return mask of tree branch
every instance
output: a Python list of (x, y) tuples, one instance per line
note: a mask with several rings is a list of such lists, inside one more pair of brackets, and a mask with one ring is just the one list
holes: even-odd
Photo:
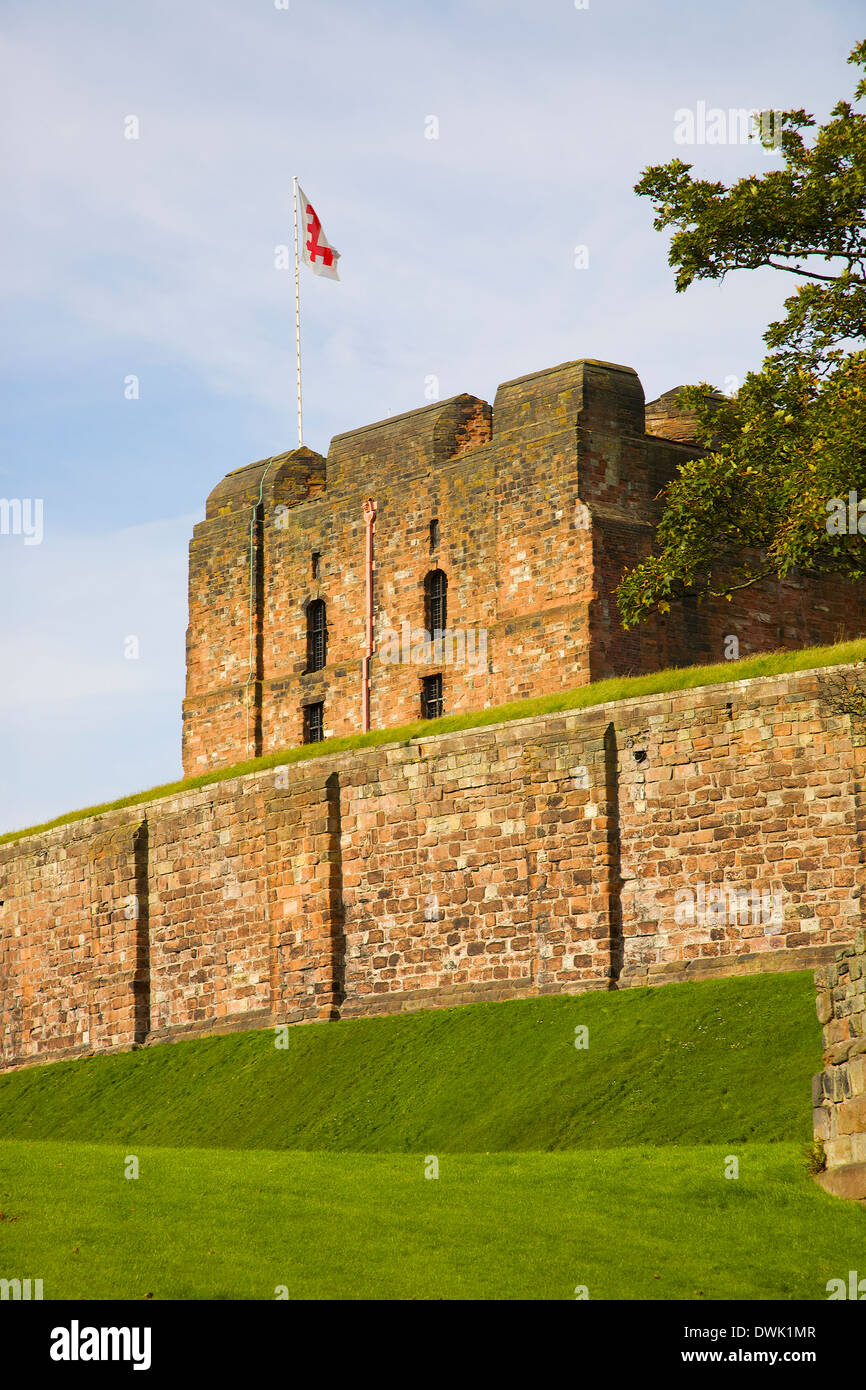
[(725, 597), (729, 594), (749, 587), (758, 582), (774, 577), (774, 572), (771, 568), (764, 572), (756, 575), (740, 584), (730, 585), (720, 590), (714, 590), (708, 587), (707, 591), (710, 596), (715, 597)]
[[(791, 267), (768, 260), (760, 263), (772, 268), (807, 277), (814, 280), (832, 283), (836, 283), (839, 277), (835, 276), (822, 275), (815, 272), (811, 272), (795, 266)], [(753, 268), (751, 267), (737, 267), (740, 268)]]

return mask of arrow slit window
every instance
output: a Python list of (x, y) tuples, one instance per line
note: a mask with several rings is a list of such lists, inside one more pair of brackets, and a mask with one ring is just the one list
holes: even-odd
[(425, 579), (425, 586), (426, 628), (433, 640), (437, 633), (444, 633), (447, 627), (447, 577), (441, 568), (428, 573)]
[(307, 609), (307, 668), (308, 674), (322, 669), (326, 666), (327, 645), (326, 606), (324, 600), (314, 600)]

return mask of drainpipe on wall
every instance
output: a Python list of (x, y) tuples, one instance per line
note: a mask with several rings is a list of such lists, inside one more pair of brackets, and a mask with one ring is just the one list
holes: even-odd
[[(250, 757), (250, 703), (251, 689), (257, 675), (254, 662), (254, 614), (256, 581), (254, 565), (257, 527), (262, 518), (262, 508), (264, 484), (276, 457), (271, 456), (261, 477), (258, 501), (253, 507), (250, 523), (249, 594), (249, 671), (245, 686), (246, 734), (246, 756)], [(259, 706), (256, 722), (260, 724), (262, 712)], [(254, 746), (252, 756), (257, 756), (261, 749)], [(263, 614), (257, 614), (258, 623), (263, 623)], [(264, 543), (264, 530), (262, 526), (261, 541), (262, 548)], [(261, 680), (261, 671), (257, 677)], [(263, 557), (259, 556), (260, 564)]]
[(370, 728), (370, 663), (374, 650), (373, 609), (374, 534), (377, 505), (372, 498), (368, 498), (363, 504), (363, 513), (365, 525), (365, 554), (366, 610), (365, 650), (362, 673), (362, 732), (368, 732)]

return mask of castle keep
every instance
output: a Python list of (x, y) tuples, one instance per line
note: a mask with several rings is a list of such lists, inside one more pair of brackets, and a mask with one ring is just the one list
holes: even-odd
[[(210, 1032), (532, 994), (602, 989), (751, 970), (806, 968), (829, 962), (864, 923), (866, 736), (822, 701), (818, 674), (806, 671), (658, 695), (309, 757), (169, 794), (0, 844), (0, 1067)], [(613, 593), (625, 568), (650, 551), (660, 488), (696, 450), (692, 421), (669, 394), (649, 406), (631, 369), (583, 360), (501, 385), (493, 407), (466, 395), (335, 438), (326, 459), (304, 448), (232, 472), (214, 491), (192, 541), (183, 765), (191, 775), (334, 735), (392, 727), (438, 713), (475, 710), (620, 674), (723, 658), (727, 635), (737, 636), (742, 654), (854, 636), (866, 630), (861, 592), (837, 580), (764, 584), (719, 604), (675, 605), (667, 616), (627, 634), (619, 626)]]
[(866, 631), (863, 593), (840, 579), (769, 582), (735, 595), (734, 603), (674, 604), (671, 613), (627, 632), (620, 626), (614, 593), (624, 571), (648, 554), (659, 513), (657, 495), (683, 462), (696, 456), (693, 417), (676, 409), (673, 391), (646, 407), (640, 380), (630, 367), (578, 360), (502, 384), (491, 406), (468, 394), (335, 437), (326, 459), (304, 448), (233, 471), (213, 492), (190, 546), (188, 660), (183, 745), (185, 774), (192, 775), (313, 739), (403, 725), (427, 715), (475, 710), (604, 678), (724, 659), (726, 636), (737, 636), (741, 654), (829, 642)]

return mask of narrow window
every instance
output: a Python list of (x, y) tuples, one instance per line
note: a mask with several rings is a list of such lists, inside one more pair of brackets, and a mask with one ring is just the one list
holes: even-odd
[(436, 553), (439, 547), (440, 537), (440, 531), (438, 518), (430, 521), (429, 534), (429, 546), (431, 555)]
[(311, 575), (312, 579), (317, 580), (320, 578), (320, 568), (321, 552), (313, 551), (311, 558)]
[(437, 674), (423, 678), (422, 689), (422, 718), (433, 719), (440, 717), (443, 712), (443, 698), (442, 675)]
[(324, 600), (316, 600), (309, 604), (307, 612), (307, 672), (314, 672), (322, 669), (326, 666), (327, 647), (326, 606)]
[(447, 577), (443, 571), (437, 569), (427, 574), (425, 581), (426, 620), (426, 629), (434, 640), (437, 632), (444, 632), (447, 627)]
[(303, 711), (304, 729), (304, 743), (316, 743), (324, 740), (323, 721), (324, 703), (315, 703), (304, 707)]

